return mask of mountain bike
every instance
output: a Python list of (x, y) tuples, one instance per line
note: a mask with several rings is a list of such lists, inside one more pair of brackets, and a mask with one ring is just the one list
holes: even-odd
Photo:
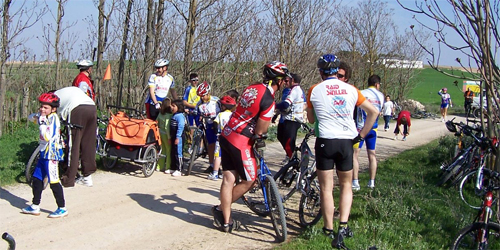
[[(299, 204), (299, 220), (301, 228), (313, 225), (317, 223), (321, 217), (320, 208), (315, 206), (309, 202), (314, 200), (319, 202), (319, 196), (316, 196), (316, 191), (319, 195), (319, 188), (311, 187), (311, 179), (312, 181), (316, 163), (314, 159), (314, 155), (308, 144), (307, 144), (310, 137), (314, 135), (314, 131), (306, 123), (301, 123), (301, 127), (307, 132), (300, 145), (296, 147), (288, 163), (281, 167), (279, 171), (274, 175), (274, 179), (277, 183), (281, 193), (284, 202), (291, 198), (298, 190), (304, 196)], [(309, 166), (310, 159), (313, 159), (311, 166)], [(291, 184), (295, 181), (294, 185)]]
[(9, 245), (8, 250), (15, 250), (16, 246), (16, 244), (15, 240), (11, 235), (6, 232), (2, 234), (2, 239), (3, 239), (8, 242)]
[(208, 146), (205, 131), (205, 127), (203, 122), (200, 122), (198, 126), (194, 126), (190, 129), (194, 129), (192, 142), (190, 147), (188, 149), (188, 153), (190, 154), (190, 158), (187, 170), (186, 175), (190, 175), (195, 160), (201, 157), (205, 158), (208, 154), (207, 150)]
[(437, 118), (437, 115), (434, 113), (428, 112), (424, 110), (418, 110), (418, 109), (414, 111), (416, 112), (411, 113), (411, 118), (420, 119), (425, 118), (429, 118), (433, 119), (433, 120)]
[(245, 205), (258, 215), (265, 217), (270, 215), (275, 232), (278, 239), (281, 242), (285, 241), (287, 237), (287, 229), (285, 211), (280, 193), (279, 192), (278, 187), (270, 171), (265, 162), (263, 150), (257, 150), (255, 146), (265, 144), (264, 140), (267, 136), (262, 135), (262, 138), (257, 138), (253, 148), (258, 164), (257, 177), (254, 186), (244, 195), (241, 198)]

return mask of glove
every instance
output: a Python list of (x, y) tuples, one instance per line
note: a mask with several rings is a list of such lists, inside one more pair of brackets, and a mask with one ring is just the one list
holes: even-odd
[(47, 117), (44, 115), (42, 115), (38, 118), (39, 124), (46, 124), (47, 122)]
[(452, 106), (454, 105), (450, 104), (450, 108), (454, 107)]
[(160, 109), (161, 106), (160, 103), (156, 103), (155, 106), (156, 109)]
[(353, 145), (360, 142), (364, 140), (365, 139), (361, 137), (359, 133), (353, 140)]

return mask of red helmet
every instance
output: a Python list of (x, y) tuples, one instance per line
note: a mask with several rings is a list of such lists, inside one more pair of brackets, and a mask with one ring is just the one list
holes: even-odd
[(211, 88), (209, 84), (206, 81), (202, 82), (202, 83), (198, 85), (197, 90), (197, 95), (201, 97), (206, 95), (210, 92)]
[(38, 98), (39, 102), (50, 105), (50, 106), (55, 107), (59, 107), (60, 103), (60, 101), (59, 97), (55, 94), (51, 92), (47, 93), (44, 93)]
[(273, 79), (279, 77), (287, 77), (285, 76), (291, 77), (288, 69), (286, 64), (283, 63), (278, 61), (273, 61), (264, 65), (264, 68), (263, 73), (266, 79)]
[(232, 105), (232, 106), (236, 105), (236, 101), (230, 96), (228, 95), (223, 96), (220, 100), (220, 103), (226, 105)]

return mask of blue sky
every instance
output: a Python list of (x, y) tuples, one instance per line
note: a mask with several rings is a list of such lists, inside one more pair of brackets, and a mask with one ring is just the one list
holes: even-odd
[[(83, 19), (91, 16), (95, 19), (97, 19), (97, 10), (92, 1), (93, 0), (70, 0), (67, 4), (63, 21), (69, 23), (77, 21), (77, 25), (73, 27), (71, 32), (86, 32), (87, 26)], [(403, 10), (396, 1), (390, 0), (392, 1), (387, 1), (388, 5), (394, 10), (394, 15), (393, 17), (395, 22), (401, 31), (408, 28), (411, 24), (417, 24), (412, 18), (414, 14), (404, 10)], [(28, 46), (38, 55), (42, 55), (42, 47), (39, 40), (33, 37), (41, 35), (40, 30), (40, 26), (31, 28), (29, 33), (33, 35), (31, 40), (30, 38), (26, 44)], [(459, 65), (455, 62), (455, 58), (461, 55), (446, 48), (443, 49), (440, 61), (440, 65), (455, 66)], [(53, 0), (47, 0), (47, 3), (54, 12), (56, 16), (57, 8), (57, 3)], [(414, 0), (402, 0), (403, 4), (410, 6), (414, 6)], [(431, 38), (429, 42), (432, 46), (436, 46), (435, 38)], [(422, 59), (426, 65), (428, 56), (424, 56)], [(352, 1), (347, 4), (356, 4), (358, 1)], [(21, 0), (14, 1), (14, 4), (21, 2)], [(51, 20), (50, 17), (46, 17), (46, 20)], [(429, 24), (433, 24), (429, 21), (425, 22)], [(445, 7), (448, 3), (442, 6)], [(454, 34), (450, 34), (452, 37)], [(39, 59), (42, 56), (38, 56)]]

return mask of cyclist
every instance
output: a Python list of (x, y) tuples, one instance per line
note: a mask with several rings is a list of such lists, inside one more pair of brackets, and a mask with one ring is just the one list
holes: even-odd
[(351, 68), (346, 62), (342, 61), (341, 61), (338, 68), (337, 77), (338, 79), (347, 83), (350, 79), (352, 74), (352, 70)]
[[(352, 175), (353, 145), (363, 139), (371, 129), (378, 115), (378, 111), (361, 93), (357, 88), (338, 79), (337, 76), (339, 61), (334, 54), (324, 54), (317, 62), (319, 73), (323, 81), (311, 87), (308, 92), (307, 99), (307, 115), (309, 122), (314, 123), (316, 136), (315, 148), (317, 171), (320, 187), (321, 210), (324, 218), (324, 225), (323, 232), (333, 238), (334, 199), (333, 201), (334, 173), (332, 169), (336, 168), (340, 184), (340, 223), (337, 235), (332, 242), (332, 247), (339, 248), (345, 246), (342, 239), (349, 234), (350, 230), (347, 225), (353, 197), (352, 192)], [(367, 114), (364, 128), (358, 134), (353, 116), (355, 106), (361, 107)]]
[[(353, 172), (352, 189), (357, 192), (360, 188), (358, 179), (359, 165), (358, 157), (364, 143), (366, 143), (366, 147), (369, 165), (369, 173), (370, 179), (368, 183), (368, 188), (375, 188), (375, 179), (377, 167), (376, 151), (375, 150), (378, 131), (378, 119), (376, 119), (370, 131), (362, 141), (354, 145), (353, 168)], [(384, 102), (384, 95), (379, 91), (381, 78), (377, 75), (373, 75), (368, 78), (368, 88), (361, 91), (361, 92), (370, 103), (380, 112)], [(357, 114), (358, 116), (356, 121), (358, 132), (365, 126), (365, 121), (367, 114), (362, 109), (358, 108)]]
[(173, 100), (177, 99), (177, 95), (175, 89), (174, 90), (175, 85), (174, 78), (167, 72), (169, 64), (169, 61), (165, 59), (158, 59), (154, 65), (156, 72), (151, 75), (148, 81), (149, 92), (146, 101), (146, 107), (147, 117), (151, 119), (156, 120), (159, 113), (159, 109), (161, 108), (161, 103), (167, 96), (169, 92), (171, 93)]
[(465, 100), (464, 105), (466, 116), (469, 112), (469, 108), (470, 109), (473, 102), (474, 96), (475, 95), (473, 91), (470, 90), (470, 88), (467, 88), (467, 91), (464, 92), (464, 96)]
[[(231, 217), (231, 204), (238, 199), (244, 194), (254, 185), (257, 175), (257, 165), (254, 153), (252, 147), (255, 137), (259, 137), (266, 133), (274, 113), (274, 93), (284, 86), (284, 78), (290, 76), (287, 66), (283, 63), (274, 61), (264, 65), (263, 72), (263, 83), (254, 83), (247, 87), (240, 96), (240, 100), (235, 111), (219, 137), (222, 156), (222, 165), (224, 169), (224, 173), (220, 193), (220, 205), (212, 207), (212, 211), (214, 218), (214, 225), (220, 230), (226, 232), (231, 232), (234, 230), (238, 230), (241, 223)], [(235, 185), (237, 178), (241, 179), (239, 183)]]
[(442, 118), (442, 122), (445, 122), (446, 120), (447, 112), (448, 108), (453, 106), (450, 94), (447, 93), (447, 88), (442, 88), (438, 93), (441, 97), (441, 105), (440, 109)]
[(64, 192), (59, 179), (58, 166), (58, 162), (63, 160), (63, 146), (61, 142), (60, 127), (59, 117), (56, 113), (60, 103), (59, 97), (53, 93), (48, 92), (41, 95), (38, 99), (40, 103), (39, 112), (40, 116), (38, 120), (40, 133), (39, 139), (41, 145), (45, 145), (40, 151), (40, 156), (33, 174), (32, 187), (33, 198), (32, 205), (22, 209), (22, 213), (36, 215), (40, 215), (40, 203), (43, 190), (43, 179), (47, 176), (52, 191), (58, 207), (57, 210), (49, 214), (48, 218), (57, 218), (67, 216), (68, 212), (65, 206)]
[(95, 94), (93, 86), (93, 81), (90, 79), (92, 71), (93, 63), (91, 60), (83, 59), (85, 60), (81, 60), (77, 63), (77, 67), (80, 71), (80, 72), (76, 77), (73, 82), (73, 86), (80, 88), (81, 90), (94, 100), (95, 100)]
[[(195, 125), (195, 121), (197, 121), (197, 115), (193, 114), (193, 110), (194, 112), (196, 110), (196, 106), (200, 99), (200, 98), (197, 94), (197, 86), (199, 82), (198, 74), (196, 73), (191, 73), (189, 77), (190, 78), (189, 83), (190, 81), (190, 85), (185, 88), (183, 99), (183, 103), (187, 111), (188, 115), (188, 121), (190, 126), (191, 126)], [(191, 136), (193, 132), (194, 131), (191, 131)]]
[(209, 167), (203, 172), (207, 173), (211, 173), (213, 170), (213, 165), (215, 148), (215, 144), (217, 140), (216, 129), (216, 124), (214, 124), (214, 120), (216, 116), (220, 111), (219, 98), (210, 94), (211, 88), (209, 84), (206, 81), (198, 85), (197, 90), (197, 95), (200, 96), (200, 100), (196, 106), (197, 112), (200, 116), (199, 120), (203, 119), (205, 127), (205, 133), (207, 141), (207, 151), (209, 158)]

